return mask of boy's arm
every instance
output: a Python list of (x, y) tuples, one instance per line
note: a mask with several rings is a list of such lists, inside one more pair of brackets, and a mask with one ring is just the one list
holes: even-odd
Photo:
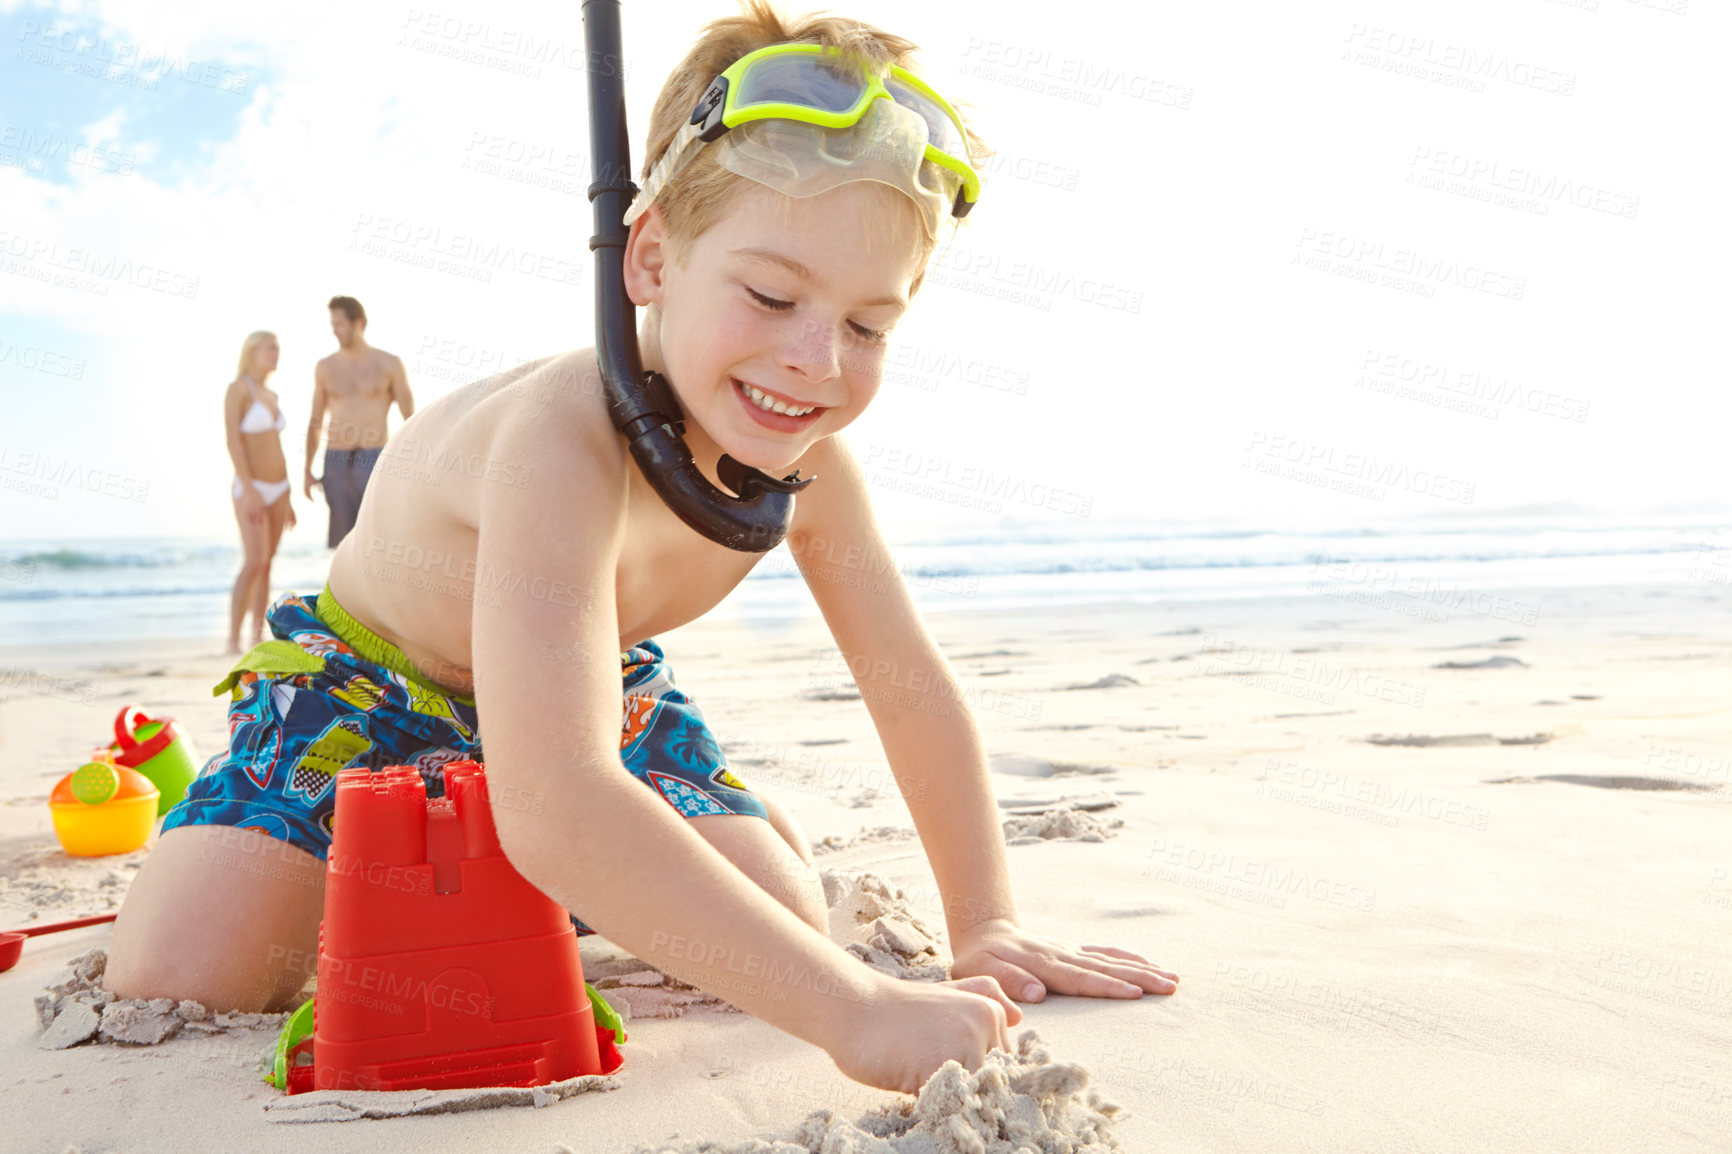
[(917, 612), (875, 521), (862, 469), (839, 436), (832, 436), (806, 453), (798, 464), (821, 480), (799, 495), (789, 545), (869, 710), (938, 882), (956, 962), (952, 973), (994, 976), (1012, 997), (1038, 1001), (1048, 988), (1061, 993), (1113, 997), (1172, 992), (1176, 978), (1136, 954), (1107, 947), (1071, 948), (1020, 930), (1009, 878), (1004, 843), (979, 730), (951, 670)]
[[(595, 438), (588, 444), (567, 425), (539, 417), (510, 424), (489, 448), (492, 459), (517, 461), (534, 470), (532, 489), (483, 481), (472, 513), (478, 534), (471, 662), (493, 795), (530, 800), (526, 805), (494, 807), (502, 848), (526, 879), (635, 955), (829, 1051), (846, 1074), (875, 1085), (911, 1089), (951, 1056), (976, 1066), (988, 1048), (1006, 1042), (1007, 1007), (973, 993), (896, 982), (863, 966), (763, 891), (704, 841), (672, 808), (629, 774), (619, 757), (621, 675), (614, 579), (624, 528), (625, 459), (621, 446)], [(535, 595), (558, 588), (576, 589), (576, 596)]]

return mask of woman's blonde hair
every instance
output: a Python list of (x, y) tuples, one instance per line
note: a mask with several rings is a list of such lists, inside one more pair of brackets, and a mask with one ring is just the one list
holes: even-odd
[(251, 333), (244, 339), (239, 358), (237, 373), (237, 380), (248, 373), (250, 361), (257, 346), (268, 340), (275, 341), (277, 337), (272, 331), (260, 330)]
[[(831, 15), (811, 15), (791, 22), (778, 14), (767, 0), (744, 0), (742, 15), (721, 18), (707, 25), (694, 47), (666, 79), (652, 110), (642, 171), (645, 178), (685, 124), (710, 82), (730, 65), (754, 50), (781, 43), (813, 43), (834, 49), (877, 72), (894, 65), (914, 72), (915, 43), (854, 19)], [(703, 147), (656, 197), (672, 239), (689, 242), (717, 222), (741, 187), (753, 183), (717, 165), (712, 150)], [(968, 148), (976, 167), (990, 153), (972, 131), (968, 130)], [(926, 239), (923, 257), (931, 254), (932, 240)]]

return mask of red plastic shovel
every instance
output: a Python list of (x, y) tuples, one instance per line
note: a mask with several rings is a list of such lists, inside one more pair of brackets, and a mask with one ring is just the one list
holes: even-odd
[(0, 933), (0, 972), (7, 972), (16, 965), (20, 958), (24, 941), (29, 937), (114, 921), (118, 913), (100, 915), (29, 927), (18, 930)]

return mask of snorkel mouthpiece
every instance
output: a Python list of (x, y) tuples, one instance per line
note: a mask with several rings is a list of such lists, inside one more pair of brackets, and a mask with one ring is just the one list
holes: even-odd
[(642, 368), (635, 323), (635, 308), (624, 290), (623, 259), (627, 235), (623, 217), (636, 188), (630, 178), (629, 147), (620, 61), (620, 0), (582, 0), (587, 55), (592, 169), (598, 178), (589, 188), (595, 232), (589, 243), (596, 256), (596, 351), (614, 428), (627, 438), (634, 462), (661, 498), (688, 526), (710, 540), (742, 552), (763, 553), (781, 543), (791, 525), (794, 494), (814, 480), (793, 475), (779, 480), (724, 455), (717, 464), (718, 477), (738, 495), (723, 493), (700, 472), (683, 437), (683, 417), (676, 398), (666, 379)]

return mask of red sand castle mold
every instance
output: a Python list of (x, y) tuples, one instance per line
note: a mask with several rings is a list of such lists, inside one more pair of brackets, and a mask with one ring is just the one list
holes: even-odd
[(288, 1067), (288, 1091), (349, 1088), (388, 1090), (540, 1085), (580, 1075), (611, 1073), (622, 1065), (612, 1031), (596, 1023), (585, 987), (575, 932), (566, 910), (523, 878), (502, 853), (492, 816), (483, 765), (465, 760), (444, 766), (445, 798), (427, 799), (425, 783), (415, 768), (346, 769), (337, 776), (332, 848), (328, 857), (310, 1065)]

